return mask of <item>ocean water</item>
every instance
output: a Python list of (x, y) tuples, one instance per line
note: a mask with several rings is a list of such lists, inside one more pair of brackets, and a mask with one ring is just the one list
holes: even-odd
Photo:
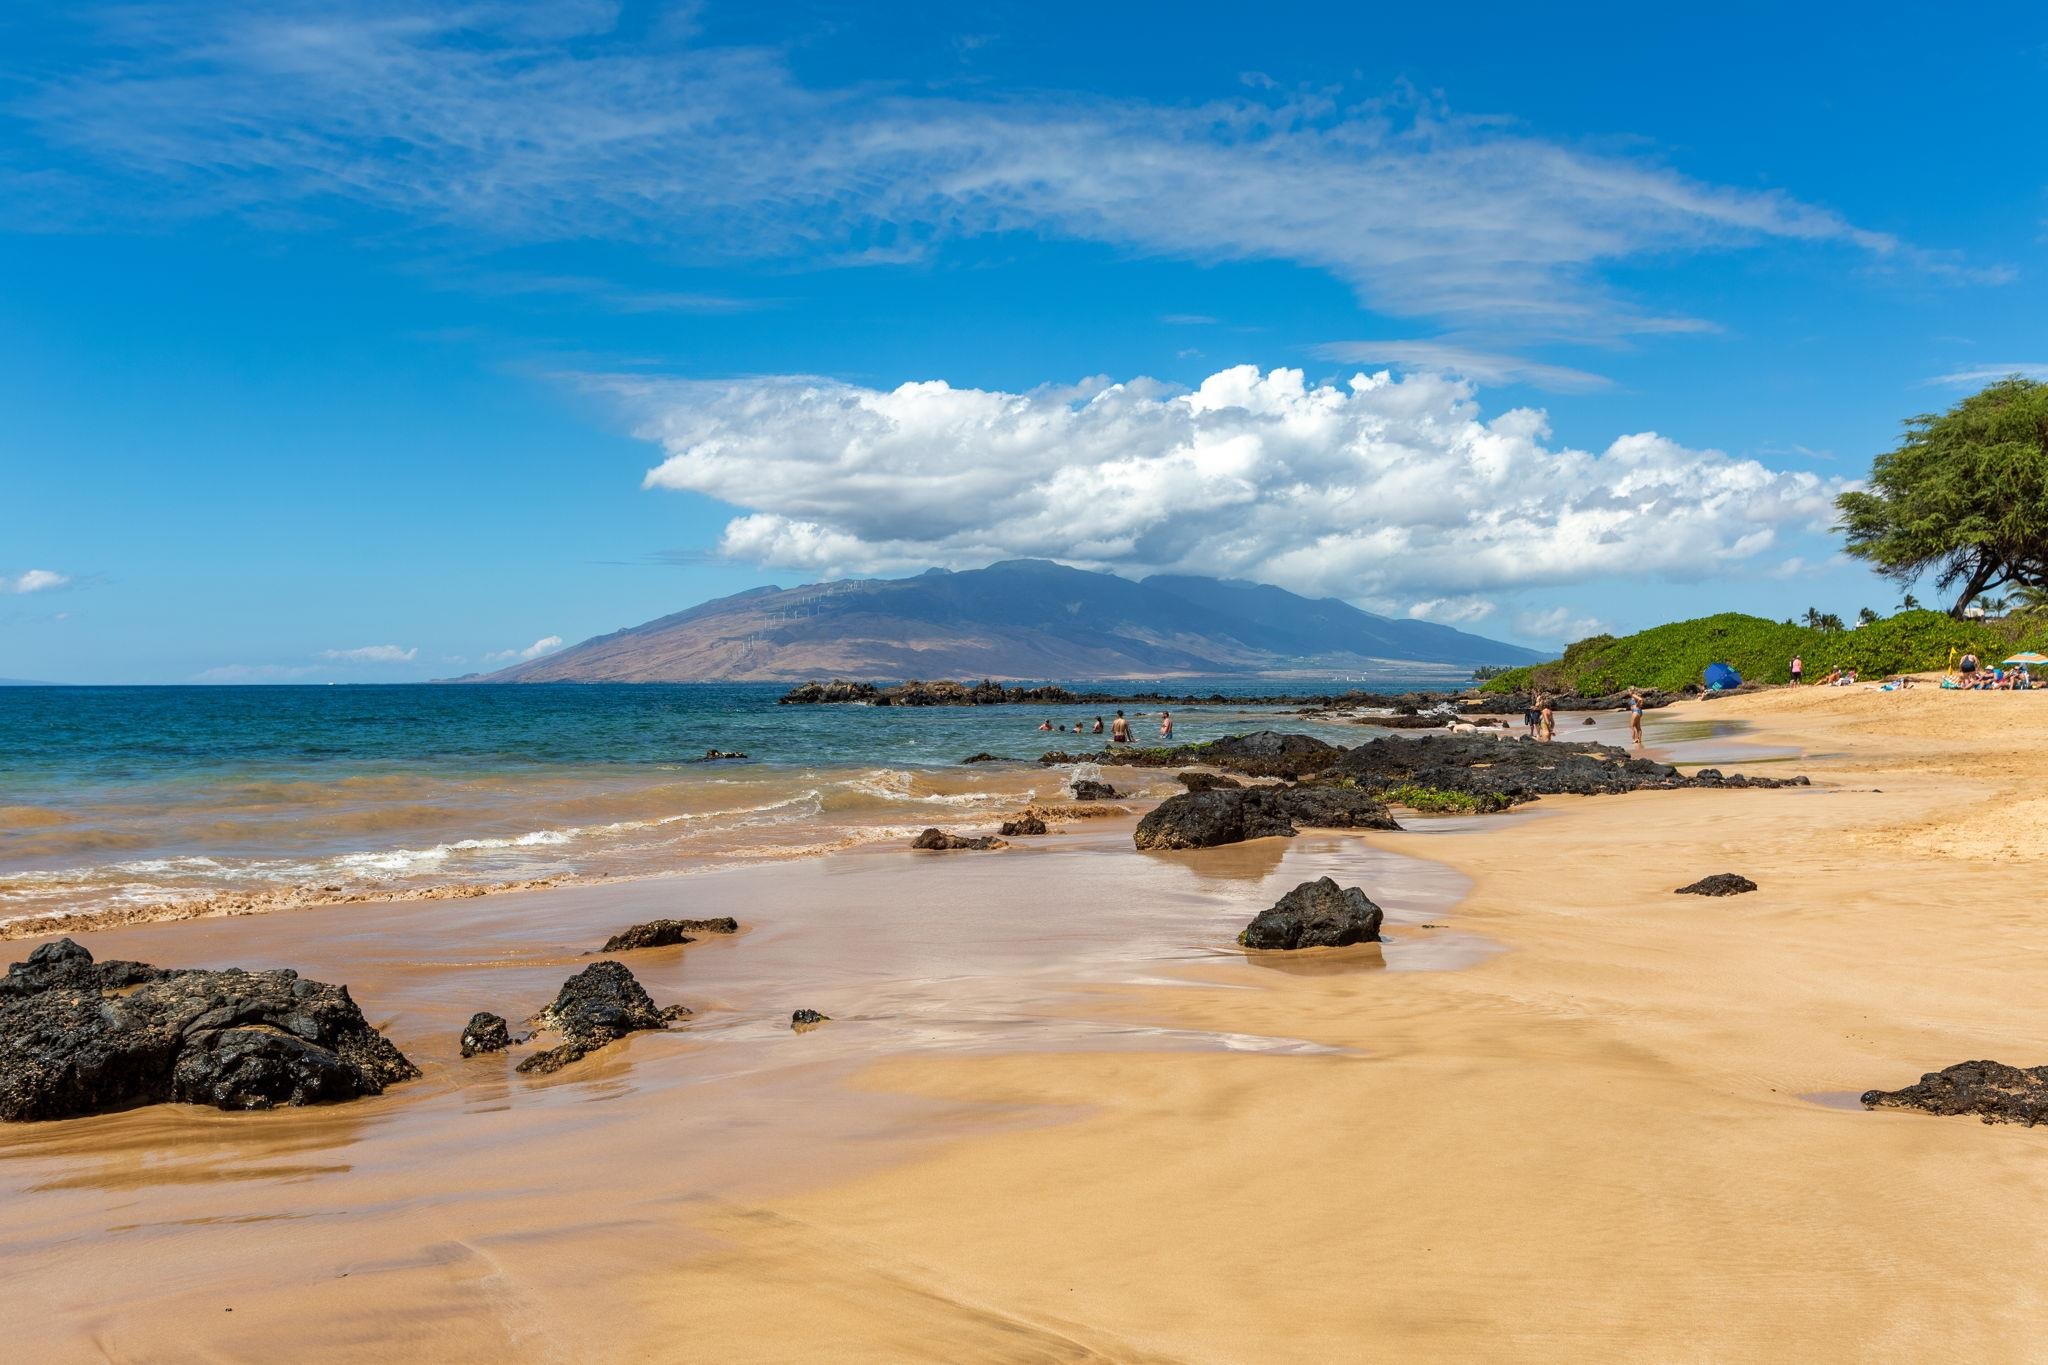
[[(1070, 730), (1113, 708), (778, 706), (781, 684), (692, 685), (0, 688), (0, 920), (188, 901), (334, 900), (546, 879), (570, 880), (683, 872), (749, 860), (798, 857), (903, 837), (932, 824), (973, 828), (1033, 800), (1061, 800), (1073, 770), (1041, 768), (1034, 760), (1047, 749), (1097, 749), (1103, 741)], [(1176, 740), (1200, 740), (1277, 723), (1355, 744), (1359, 730), (1233, 703), (1175, 710)], [(1343, 692), (1344, 682), (1175, 681), (1161, 686), (1174, 692)], [(1138, 742), (1157, 742), (1156, 706), (1130, 706)], [(983, 750), (1017, 762), (961, 766), (960, 758)], [(748, 753), (746, 762), (701, 762), (711, 748)], [(1168, 779), (1124, 770), (1142, 788)], [(1045, 719), (1068, 728), (1057, 736), (1035, 728)]]

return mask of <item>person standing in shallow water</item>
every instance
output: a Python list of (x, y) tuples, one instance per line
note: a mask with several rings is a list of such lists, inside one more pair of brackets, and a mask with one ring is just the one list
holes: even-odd
[(1643, 712), (1644, 708), (1641, 693), (1635, 689), (1631, 689), (1629, 693), (1628, 713), (1632, 746), (1639, 749), (1644, 747), (1642, 728)]
[(1129, 723), (1121, 709), (1118, 709), (1112, 722), (1111, 735), (1112, 743), (1121, 744), (1131, 742), (1131, 737)]
[(1170, 711), (1162, 711), (1159, 732), (1161, 738), (1171, 740), (1174, 726)]
[(1104, 723), (1102, 718), (1098, 716), (1094, 719), (1091, 733), (1100, 735), (1104, 732)]
[(1553, 741), (1555, 726), (1554, 701), (1550, 695), (1545, 694), (1539, 698), (1540, 739), (1546, 742)]

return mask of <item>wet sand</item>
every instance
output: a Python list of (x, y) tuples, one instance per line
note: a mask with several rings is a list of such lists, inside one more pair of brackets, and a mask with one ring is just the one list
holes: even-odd
[[(331, 1109), (237, 1116), (175, 1107), (0, 1132), (0, 1260), (17, 1303), (16, 1346), (38, 1360), (299, 1358), (873, 1360), (1771, 1359), (2037, 1355), (2048, 1175), (2041, 1132), (1845, 1107), (1839, 1097), (1976, 1056), (2034, 1065), (2048, 1028), (2048, 965), (2033, 899), (2048, 846), (2029, 795), (2047, 773), (2048, 697), (1806, 690), (1674, 708), (1650, 718), (1702, 759), (1730, 759), (1727, 738), (1672, 725), (1743, 721), (1758, 758), (1804, 749), (1815, 788), (1550, 799), (1521, 814), (1168, 856), (1132, 854), (1125, 820), (994, 855), (870, 852), (672, 881), (135, 927), (85, 937), (94, 952), (186, 965), (287, 963), (350, 987), (427, 1076), (380, 1099)], [(656, 914), (738, 914), (746, 934), (628, 958), (655, 998), (701, 1011), (684, 1030), (642, 1035), (541, 1083), (453, 1052), (470, 1011), (534, 1009), (612, 928)], [(1390, 906), (1389, 944), (1295, 959), (1246, 958), (1229, 938), (1280, 891), (1327, 871)], [(1726, 901), (1672, 896), (1673, 887), (1718, 870), (1749, 874), (1763, 890)], [(799, 1037), (786, 1018), (802, 1005), (835, 1021)]]

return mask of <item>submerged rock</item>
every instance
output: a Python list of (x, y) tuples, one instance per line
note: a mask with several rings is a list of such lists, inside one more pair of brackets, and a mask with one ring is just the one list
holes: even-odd
[(533, 1019), (537, 1029), (558, 1031), (564, 1041), (558, 1046), (525, 1059), (516, 1070), (546, 1075), (631, 1032), (663, 1029), (674, 1019), (688, 1016), (690, 1011), (680, 1005), (659, 1009), (624, 964), (608, 960), (595, 963), (565, 981), (554, 1002)]
[(923, 831), (912, 843), (912, 849), (939, 851), (964, 850), (987, 850), (1008, 847), (1001, 837), (989, 836), (966, 837), (954, 834), (932, 827)]
[(1119, 795), (1114, 787), (1107, 783), (1085, 779), (1077, 779), (1071, 785), (1071, 794), (1076, 801), (1089, 801), (1114, 799)]
[(791, 1020), (792, 1029), (799, 1032), (807, 1031), (829, 1021), (830, 1017), (815, 1010), (806, 1008), (794, 1011)]
[(95, 962), (87, 950), (68, 938), (40, 946), (0, 980), (0, 1119), (55, 1119), (175, 1100), (243, 1110), (334, 1101), (379, 1094), (386, 1085), (417, 1077), (421, 1072), (366, 1021), (345, 987), (309, 980), (288, 969), (248, 972), (162, 969), (130, 961)]
[(1289, 950), (1310, 947), (1338, 947), (1379, 940), (1384, 912), (1357, 888), (1340, 888), (1333, 879), (1326, 877), (1299, 885), (1268, 910), (1261, 912), (1239, 936), (1239, 943), (1248, 948)]
[(1297, 785), (1203, 790), (1170, 797), (1141, 819), (1133, 836), (1137, 848), (1166, 850), (1202, 848), (1266, 837), (1293, 837), (1298, 827), (1399, 829), (1383, 802), (1366, 792), (1344, 788)]
[(1693, 883), (1676, 889), (1675, 894), (1691, 894), (1718, 897), (1753, 892), (1758, 889), (1758, 884), (1744, 876), (1732, 873), (1712, 874)]
[(1045, 821), (1037, 815), (1027, 812), (999, 825), (998, 835), (1006, 838), (1011, 837), (1044, 835), (1048, 833), (1048, 827)]
[(964, 765), (1000, 761), (1004, 761), (997, 756), (987, 752), (982, 751), (964, 758), (959, 762)]
[(608, 953), (686, 944), (696, 941), (686, 933), (683, 920), (661, 919), (634, 925), (611, 936), (600, 951)]
[(1942, 1116), (1977, 1114), (1985, 1123), (2011, 1122), (2029, 1126), (2048, 1121), (2048, 1066), (2020, 1068), (1993, 1061), (1969, 1061), (1923, 1075), (1917, 1084), (1895, 1091), (1866, 1091), (1860, 1099), (1866, 1107), (1911, 1108)]
[(461, 1037), (461, 1055), (466, 1058), (504, 1050), (512, 1044), (507, 1021), (494, 1013), (481, 1012), (474, 1014), (466, 1026)]
[(735, 751), (723, 751), (715, 749), (707, 749), (700, 761), (707, 762), (734, 760), (743, 760), (748, 758), (747, 753)]

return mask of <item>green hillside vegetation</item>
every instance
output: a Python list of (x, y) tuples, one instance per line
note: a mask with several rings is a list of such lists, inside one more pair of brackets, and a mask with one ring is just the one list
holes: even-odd
[(1910, 610), (1849, 630), (1821, 630), (1733, 612), (1664, 625), (1623, 637), (1597, 636), (1570, 645), (1561, 660), (1506, 671), (1484, 682), (1483, 691), (1503, 693), (1536, 690), (1597, 697), (1632, 687), (1678, 690), (1699, 683), (1707, 664), (1728, 663), (1747, 681), (1775, 683), (1789, 682), (1789, 661), (1801, 655), (1810, 681), (1837, 667), (1854, 668), (1862, 679), (1876, 680), (1891, 674), (1941, 669), (1953, 650), (1973, 651), (1990, 663), (2015, 651), (2048, 646), (2048, 618), (2032, 612), (1996, 620), (1966, 621), (1930, 610)]

